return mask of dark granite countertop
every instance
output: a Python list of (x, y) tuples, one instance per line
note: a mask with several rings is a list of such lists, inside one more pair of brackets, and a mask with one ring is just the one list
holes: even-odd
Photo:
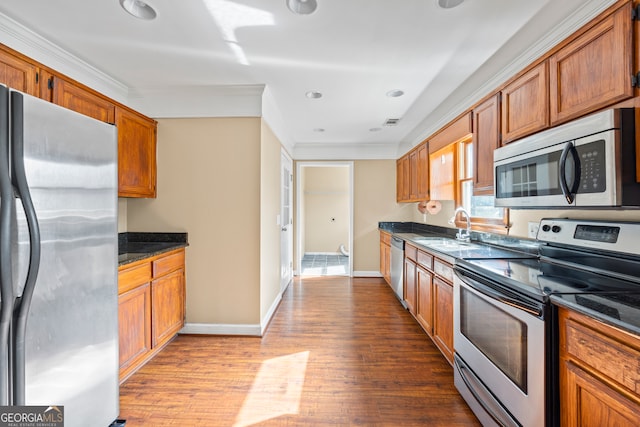
[(505, 257), (510, 258), (514, 256), (501, 251), (512, 251), (521, 252), (528, 256), (537, 256), (539, 245), (535, 240), (518, 238), (490, 233), (471, 231), (471, 245), (467, 247), (455, 247), (450, 245), (447, 249), (444, 245), (435, 246), (421, 241), (421, 238), (433, 238), (456, 239), (457, 229), (410, 222), (379, 222), (379, 229), (389, 232), (406, 241), (429, 250), (439, 252), (453, 259), (460, 258), (478, 258)]
[(177, 249), (188, 246), (188, 233), (163, 233), (141, 232), (127, 232), (125, 233), (119, 233), (118, 237), (119, 251), (118, 261), (120, 266)]
[(640, 294), (636, 293), (628, 293), (626, 294), (609, 295), (577, 294), (567, 294), (551, 295), (550, 299), (553, 304), (565, 307), (601, 321), (604, 323), (617, 327), (633, 334), (640, 335)]

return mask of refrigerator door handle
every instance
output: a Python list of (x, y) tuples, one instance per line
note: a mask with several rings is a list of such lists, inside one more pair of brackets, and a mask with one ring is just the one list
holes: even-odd
[(14, 311), (13, 338), (13, 366), (14, 370), (13, 383), (13, 405), (25, 405), (25, 343), (27, 319), (39, 269), (41, 249), (39, 225), (26, 178), (24, 157), (23, 95), (17, 92), (11, 92), (11, 130), (12, 156), (11, 161), (13, 182), (23, 207), (29, 232), (30, 250), (30, 257), (27, 275), (22, 295), (17, 301)]
[(13, 287), (12, 256), (12, 241), (11, 222), (15, 210), (13, 189), (9, 172), (10, 163), (9, 158), (9, 90), (4, 86), (0, 86), (0, 302), (0, 406), (6, 406), (11, 403), (9, 375), (10, 361), (10, 342), (11, 326), (14, 302)]

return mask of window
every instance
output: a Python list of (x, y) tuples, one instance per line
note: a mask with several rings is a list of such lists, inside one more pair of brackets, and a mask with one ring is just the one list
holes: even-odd
[[(458, 189), (456, 202), (456, 206), (462, 206), (471, 214), (471, 219), (472, 229), (476, 230), (507, 233), (508, 229), (509, 220), (508, 217), (508, 209), (502, 208), (494, 207), (494, 195), (473, 195), (474, 159), (474, 152), (471, 138), (467, 138), (457, 143), (458, 155)], [(457, 227), (466, 227), (466, 220), (462, 214), (458, 214), (455, 222)]]

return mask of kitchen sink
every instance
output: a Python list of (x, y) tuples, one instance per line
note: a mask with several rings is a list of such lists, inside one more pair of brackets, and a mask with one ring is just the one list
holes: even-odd
[(487, 258), (500, 257), (509, 258), (518, 257), (513, 252), (493, 247), (488, 245), (462, 241), (446, 237), (417, 237), (410, 240), (414, 243), (424, 247), (426, 249), (435, 251), (458, 258), (464, 259)]

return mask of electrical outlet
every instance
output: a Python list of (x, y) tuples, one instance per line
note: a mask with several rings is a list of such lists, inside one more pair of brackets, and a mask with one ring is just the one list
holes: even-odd
[(528, 237), (530, 238), (534, 238), (534, 240), (537, 236), (538, 231), (539, 227), (539, 223), (537, 222), (528, 222)]

